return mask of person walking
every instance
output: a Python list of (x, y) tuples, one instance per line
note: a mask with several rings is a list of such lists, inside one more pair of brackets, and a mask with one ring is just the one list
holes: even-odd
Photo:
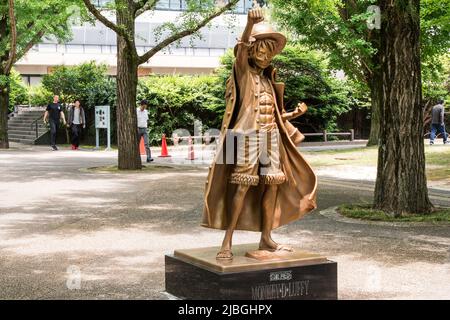
[(50, 143), (52, 151), (57, 151), (58, 149), (56, 145), (57, 137), (57, 132), (59, 125), (60, 120), (62, 120), (64, 125), (66, 125), (65, 115), (59, 102), (59, 96), (55, 95), (53, 98), (53, 102), (48, 105), (44, 114), (44, 122), (45, 124), (49, 123), (50, 127)]
[(68, 123), (72, 133), (71, 142), (72, 146), (72, 150), (78, 150), (80, 143), (80, 136), (82, 129), (86, 128), (86, 124), (85, 113), (83, 107), (81, 107), (80, 99), (76, 99), (74, 103), (70, 110), (69, 115)]
[(140, 102), (140, 107), (137, 108), (137, 112), (138, 134), (138, 141), (139, 143), (141, 139), (143, 136), (145, 145), (147, 159), (146, 162), (148, 163), (154, 161), (154, 160), (151, 156), (151, 152), (149, 144), (148, 131), (148, 113), (147, 109), (148, 103), (145, 99)]
[(448, 136), (445, 130), (444, 113), (445, 115), (444, 105), (444, 101), (443, 99), (439, 99), (437, 105), (433, 106), (432, 111), (431, 131), (430, 138), (430, 145), (433, 145), (436, 135), (436, 131), (439, 135), (439, 133), (443, 135), (443, 143), (446, 144), (449, 142), (447, 140)]

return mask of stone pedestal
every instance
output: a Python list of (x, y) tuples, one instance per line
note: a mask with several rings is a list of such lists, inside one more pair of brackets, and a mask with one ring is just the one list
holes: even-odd
[(294, 252), (281, 252), (263, 254), (261, 259), (257, 259), (246, 257), (247, 253), (257, 249), (258, 244), (233, 245), (234, 260), (230, 261), (222, 261), (214, 259), (220, 247), (180, 250), (176, 250), (173, 255), (166, 255), (165, 262), (166, 292), (182, 299), (200, 299), (267, 300), (271, 299), (284, 300), (323, 299), (337, 299), (337, 263), (329, 260), (323, 256), (294, 248)]

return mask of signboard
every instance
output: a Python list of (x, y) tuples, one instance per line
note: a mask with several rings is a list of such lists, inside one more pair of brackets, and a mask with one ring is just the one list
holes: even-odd
[(110, 106), (96, 106), (95, 109), (95, 116), (96, 138), (96, 149), (99, 149), (99, 130), (102, 129), (107, 129), (107, 149), (105, 150), (111, 150), (111, 144), (110, 146), (111, 141), (110, 136), (111, 138), (110, 117)]
[(97, 129), (108, 129), (110, 124), (110, 106), (96, 106), (95, 109), (95, 125)]

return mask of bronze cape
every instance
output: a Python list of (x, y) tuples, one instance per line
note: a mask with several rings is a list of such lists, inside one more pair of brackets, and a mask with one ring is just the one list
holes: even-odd
[[(288, 181), (278, 186), (272, 230), (301, 218), (316, 207), (316, 200), (317, 178), (309, 165), (295, 147), (305, 138), (289, 121), (283, 121), (281, 115), (284, 110), (284, 83), (275, 83), (275, 70), (272, 66), (264, 70), (264, 74), (272, 83), (276, 102), (275, 115), (281, 139), (280, 148), (280, 158), (282, 169)], [(229, 220), (231, 216), (229, 211), (237, 185), (229, 183), (230, 170), (234, 164), (227, 164), (223, 161), (219, 163), (218, 159), (226, 156), (226, 133), (228, 128), (232, 129), (234, 120), (241, 106), (236, 106), (239, 100), (237, 96), (238, 86), (235, 77), (235, 67), (227, 83), (226, 94), (226, 109), (221, 129), (221, 139), (218, 145), (215, 159), (209, 169), (206, 185), (202, 226), (217, 229), (227, 230)], [(236, 229), (238, 230), (261, 231), (262, 227), (261, 201), (264, 189), (264, 183), (257, 186), (250, 187), (245, 197), (243, 206)]]

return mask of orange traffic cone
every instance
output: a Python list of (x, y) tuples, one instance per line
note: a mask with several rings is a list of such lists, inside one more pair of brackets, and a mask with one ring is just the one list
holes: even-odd
[(158, 157), (171, 157), (168, 153), (168, 151), (166, 139), (166, 135), (164, 133), (162, 136), (162, 142), (161, 155)]
[(144, 139), (145, 138), (141, 137), (140, 144), (139, 149), (140, 147), (140, 155), (146, 155), (146, 151), (145, 146)]
[(190, 160), (194, 160), (198, 158), (195, 158), (194, 147), (192, 137), (189, 137), (188, 144), (188, 157), (185, 159)]

